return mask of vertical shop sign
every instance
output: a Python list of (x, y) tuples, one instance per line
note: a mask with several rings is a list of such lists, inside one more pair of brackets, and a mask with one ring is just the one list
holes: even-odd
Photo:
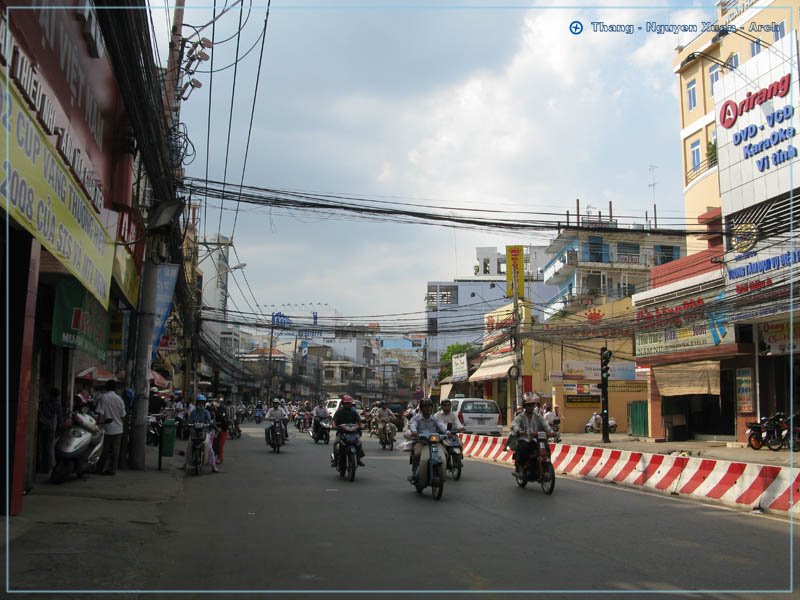
[(165, 330), (168, 317), (170, 314), (177, 276), (181, 265), (177, 264), (163, 264), (155, 266), (157, 273), (157, 283), (154, 326), (151, 343), (151, 360), (154, 359), (162, 336)]
[[(510, 245), (506, 247), (506, 265), (507, 293), (507, 297), (513, 297), (513, 286), (516, 285), (518, 299), (523, 299), (525, 291), (524, 254), (524, 246), (518, 245)], [(516, 284), (513, 283), (513, 277), (516, 277)]]
[(57, 282), (51, 339), (53, 344), (83, 351), (105, 362), (108, 343), (108, 335), (110, 326), (109, 315), (96, 299), (77, 281), (70, 279), (65, 279)]
[(736, 372), (737, 412), (741, 414), (754, 413), (753, 400), (753, 370), (750, 368), (738, 368)]

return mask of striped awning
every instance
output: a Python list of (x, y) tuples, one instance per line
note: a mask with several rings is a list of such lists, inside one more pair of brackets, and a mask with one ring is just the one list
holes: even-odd
[(487, 359), (482, 362), (480, 366), (469, 378), (469, 382), (479, 382), (491, 380), (504, 379), (508, 377), (508, 371), (510, 367), (514, 365), (515, 356), (511, 355), (498, 358)]

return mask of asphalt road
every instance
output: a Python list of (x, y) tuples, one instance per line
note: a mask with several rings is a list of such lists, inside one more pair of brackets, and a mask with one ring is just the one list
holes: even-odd
[[(792, 539), (797, 587), (798, 534), (788, 520), (766, 515), (754, 515), (700, 503), (560, 477), (553, 496), (546, 496), (537, 484), (518, 489), (507, 466), (466, 460), (461, 481), (447, 480), (441, 501), (434, 501), (428, 488), (420, 497), (406, 479), (409, 472), (408, 453), (382, 451), (375, 440), (365, 437), (366, 467), (358, 469), (355, 482), (342, 481), (329, 465), (330, 448), (294, 431), (279, 456), (265, 446), (262, 426), (248, 425), (241, 440), (229, 440), (220, 474), (186, 475), (180, 493), (157, 508), (153, 522), (128, 520), (114, 530), (48, 528), (47, 539), (24, 538), (16, 542), (26, 561), (12, 560), (15, 579), (19, 587), (141, 590), (146, 598), (175, 598), (160, 591), (201, 590), (275, 591), (273, 598), (302, 590), (360, 590), (362, 597), (378, 596), (373, 591), (409, 591), (409, 597), (425, 597), (424, 590), (488, 592), (488, 597), (500, 597), (503, 591), (532, 591), (552, 597), (591, 597), (599, 593), (612, 597), (648, 597), (632, 592), (660, 592), (662, 597), (684, 597), (683, 590), (693, 590), (708, 598), (761, 597), (757, 590), (789, 590)], [(769, 598), (798, 597), (787, 594), (770, 594)], [(71, 553), (65, 558), (58, 553), (65, 547)], [(91, 572), (101, 574), (92, 586)], [(71, 571), (58, 566), (62, 564), (75, 564)]]

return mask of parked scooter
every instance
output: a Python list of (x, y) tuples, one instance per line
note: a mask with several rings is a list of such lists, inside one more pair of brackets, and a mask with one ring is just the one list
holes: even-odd
[(549, 444), (547, 438), (547, 433), (543, 431), (537, 432), (536, 445), (530, 452), (528, 459), (524, 465), (518, 465), (516, 451), (513, 456), (515, 464), (515, 470), (513, 474), (518, 486), (524, 488), (528, 482), (539, 482), (544, 492), (549, 495), (553, 493), (555, 485), (555, 472), (551, 461)]
[(342, 424), (337, 427), (337, 436), (333, 448), (333, 452), (331, 456), (331, 466), (336, 468), (341, 478), (347, 477), (351, 482), (355, 480), (355, 475), (358, 464), (358, 444), (361, 436), (359, 424)]
[(800, 423), (798, 423), (798, 414), (796, 413), (791, 416), (782, 418), (776, 421), (776, 427), (777, 433), (775, 437), (770, 437), (767, 443), (770, 450), (777, 451), (785, 447), (795, 451), (800, 451)]
[(268, 446), (272, 448), (274, 453), (280, 453), (280, 447), (285, 443), (283, 427), (280, 419), (272, 419), (265, 429), (265, 440)]
[(104, 436), (104, 432), (98, 425), (96, 420), (90, 415), (76, 412), (72, 416), (72, 425), (68, 428), (55, 440), (55, 463), (50, 478), (53, 483), (61, 483), (74, 471), (78, 478), (82, 478), (85, 473), (92, 470), (102, 455)]
[(454, 480), (459, 480), (462, 473), (463, 451), (461, 441), (457, 435), (448, 432), (448, 435), (442, 440), (446, 451), (446, 468)]
[(209, 442), (208, 437), (209, 433), (207, 423), (196, 422), (189, 426), (190, 430), (190, 438), (191, 444), (189, 465), (196, 475), (200, 475), (203, 467), (208, 460), (208, 448)]
[[(422, 450), (419, 463), (409, 479), (416, 489), (417, 493), (421, 494), (426, 487), (430, 486), (435, 500), (440, 500), (442, 496), (445, 478), (445, 456), (446, 452), (442, 447), (443, 436), (437, 433), (421, 433), (414, 443), (421, 442), (425, 445)], [(413, 449), (411, 459), (413, 462)]]
[(313, 425), (309, 431), (309, 433), (315, 443), (322, 441), (327, 445), (330, 441), (330, 430), (331, 418), (318, 419), (316, 416), (313, 421)]
[(777, 412), (768, 417), (761, 417), (760, 422), (750, 422), (746, 424), (748, 428), (746, 432), (749, 447), (755, 450), (759, 450), (770, 442), (775, 445), (780, 443), (780, 421), (786, 416), (781, 412)]
[(158, 446), (160, 441), (162, 425), (162, 415), (158, 414), (153, 414), (147, 416), (147, 428), (146, 443), (147, 445)]
[[(602, 416), (595, 411), (585, 426), (585, 433), (595, 433), (602, 432)], [(617, 424), (616, 420), (612, 415), (608, 419), (609, 433), (615, 433), (617, 430)]]

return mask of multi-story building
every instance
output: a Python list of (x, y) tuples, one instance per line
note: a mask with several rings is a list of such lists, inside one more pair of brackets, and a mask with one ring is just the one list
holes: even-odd
[(551, 258), (544, 267), (543, 278), (545, 283), (557, 287), (557, 292), (544, 309), (546, 319), (560, 313), (572, 313), (630, 296), (648, 286), (650, 270), (654, 267), (674, 261), (686, 254), (684, 236), (662, 234), (643, 225), (622, 227), (613, 218), (596, 216), (581, 218), (581, 227), (564, 227), (546, 249)]
[[(680, 84), (680, 118), (684, 176), (684, 203), (687, 220), (716, 226), (689, 242), (690, 257), (654, 271), (653, 289), (634, 297), (637, 313), (636, 350), (638, 364), (652, 367), (649, 398), (651, 435), (659, 437), (682, 428), (684, 435), (696, 437), (704, 435), (744, 441), (746, 423), (774, 410), (798, 410), (790, 391), (800, 383), (794, 350), (800, 343), (800, 332), (792, 326), (795, 252), (792, 232), (799, 224), (792, 204), (798, 190), (790, 175), (798, 153), (794, 140), (796, 115), (800, 106), (797, 77), (797, 2), (779, 3), (743, 1), (720, 2), (714, 29), (677, 48), (673, 65)], [(705, 249), (705, 240), (714, 242)]]
[[(508, 303), (513, 294), (507, 288), (507, 257), (495, 247), (477, 247), (476, 252), (477, 263), (474, 275), (457, 277), (452, 281), (432, 281), (427, 283), (426, 304), (427, 329), (426, 352), (427, 378), (430, 383), (438, 375), (440, 358), (449, 345), (470, 343), (475, 345), (476, 349), (481, 347), (484, 334), (484, 315)], [(523, 258), (524, 272), (524, 290), (521, 290), (520, 297), (530, 299), (533, 307), (533, 318), (542, 318), (541, 305), (549, 300), (557, 289), (547, 285), (542, 281), (542, 272), (547, 260), (544, 246), (525, 246)]]

